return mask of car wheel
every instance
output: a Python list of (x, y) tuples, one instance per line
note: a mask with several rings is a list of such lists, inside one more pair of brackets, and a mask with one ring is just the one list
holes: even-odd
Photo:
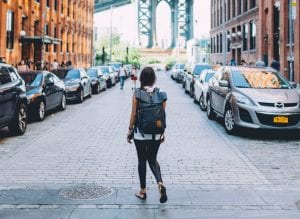
[(191, 86), (189, 94), (192, 99), (194, 96), (194, 92), (192, 87)]
[(185, 90), (185, 82), (183, 82), (182, 86)]
[(184, 90), (185, 88), (185, 93), (188, 94), (189, 93), (187, 89), (186, 90), (187, 86), (185, 83)]
[(22, 102), (19, 106), (18, 110), (17, 110), (15, 115), (13, 119), (9, 125), (8, 127), (10, 132), (14, 134), (15, 135), (22, 135), (26, 131), (28, 119), (27, 114), (27, 108), (25, 104), (23, 103)]
[(230, 134), (230, 135), (235, 133), (237, 128), (237, 124), (236, 126), (234, 119), (234, 115), (231, 107), (229, 106), (227, 106), (225, 111), (224, 118), (224, 127), (227, 133)]
[(40, 121), (44, 120), (46, 111), (46, 106), (45, 101), (41, 100), (38, 105), (36, 113), (36, 117), (38, 121)]
[(204, 96), (202, 93), (199, 99), (199, 104), (202, 111), (205, 111), (206, 110), (205, 99), (204, 101)]
[(194, 95), (193, 98), (193, 102), (196, 104), (198, 104), (198, 100), (196, 99), (196, 95)]
[(62, 96), (61, 102), (59, 108), (59, 110), (64, 111), (66, 108), (66, 96), (64, 93)]
[(92, 97), (92, 87), (90, 85), (89, 92), (89, 93), (87, 97), (90, 98)]
[(211, 102), (210, 98), (208, 98), (207, 103), (207, 116), (209, 120), (213, 120), (215, 117), (216, 116), (214, 111), (213, 110), (212, 105), (211, 107)]
[(100, 88), (100, 84), (98, 84), (96, 88), (96, 92), (94, 93), (99, 94), (101, 90)]
[(80, 93), (79, 101), (81, 104), (84, 100), (84, 94), (82, 89), (81, 88)]

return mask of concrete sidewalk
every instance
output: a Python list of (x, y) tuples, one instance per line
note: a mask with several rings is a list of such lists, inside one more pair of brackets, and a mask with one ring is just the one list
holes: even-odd
[(25, 188), (17, 189), (19, 188), (3, 189), (0, 192), (0, 218), (8, 219), (13, 218), (31, 219), (40, 218), (77, 218), (84, 219), (103, 218), (107, 219), (114, 218), (126, 219), (157, 218), (220, 218), (224, 219), (231, 218), (261, 218), (300, 219), (300, 189), (293, 190), (275, 189), (270, 189), (266, 187), (255, 188), (251, 189), (247, 188), (234, 188), (218, 186), (213, 187), (205, 186), (201, 188), (188, 188), (184, 189), (176, 186), (169, 186), (167, 189), (169, 200), (166, 204), (159, 204), (159, 195), (157, 189), (153, 187), (148, 189), (147, 196), (147, 200), (141, 201), (134, 196), (135, 190), (131, 188), (112, 188), (112, 195), (91, 200), (78, 200), (66, 199), (60, 195), (61, 188), (37, 188), (31, 189)]

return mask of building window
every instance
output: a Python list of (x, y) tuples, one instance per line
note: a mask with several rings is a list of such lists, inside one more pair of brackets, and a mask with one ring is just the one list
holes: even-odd
[(248, 9), (248, 0), (243, 0), (243, 12), (246, 12)]
[(242, 1), (241, 0), (237, 0), (237, 15), (240, 15), (242, 11)]
[(227, 11), (227, 20), (230, 20), (231, 18), (231, 0), (228, 0)]
[(257, 7), (256, 6), (256, 0), (250, 0), (250, 9)]
[(251, 21), (250, 24), (250, 50), (252, 50), (256, 49), (256, 25), (254, 21)]
[(220, 50), (219, 50), (221, 54), (223, 51), (223, 36), (221, 33), (219, 38), (220, 46)]
[(215, 52), (219, 53), (219, 35), (217, 35), (217, 51)]
[(245, 24), (243, 26), (243, 51), (247, 51), (248, 49), (248, 26), (249, 25)]
[(227, 33), (227, 52), (230, 52), (231, 42), (231, 35), (229, 31)]
[(54, 10), (57, 11), (58, 9), (58, 4), (57, 0), (54, 0)]
[(236, 0), (232, 0), (232, 17), (233, 19), (236, 15)]
[(47, 37), (49, 34), (49, 26), (46, 22), (45, 27), (44, 33)]
[(46, 3), (46, 5), (49, 9), (50, 5), (50, 0), (47, 0)]
[(12, 11), (7, 11), (6, 22), (7, 22), (6, 25), (6, 48), (9, 49), (13, 49), (14, 45), (14, 14)]

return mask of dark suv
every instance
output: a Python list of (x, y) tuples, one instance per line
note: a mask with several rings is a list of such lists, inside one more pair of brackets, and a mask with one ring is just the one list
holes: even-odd
[(8, 64), (0, 63), (0, 128), (7, 126), (12, 133), (16, 135), (22, 135), (25, 131), (27, 127), (27, 103), (25, 83), (18, 74), (16, 69), (9, 65)]

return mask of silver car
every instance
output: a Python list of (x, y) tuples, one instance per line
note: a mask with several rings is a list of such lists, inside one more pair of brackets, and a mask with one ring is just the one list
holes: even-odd
[(207, 103), (206, 102), (208, 89), (209, 81), (212, 78), (216, 71), (212, 70), (203, 70), (201, 75), (200, 76), (200, 77), (195, 80), (194, 89), (194, 101), (195, 103), (199, 103), (201, 110), (205, 111)]
[(300, 129), (300, 99), (296, 89), (287, 80), (283, 75), (270, 68), (240, 67), (221, 67), (209, 82), (209, 89), (207, 99), (207, 115), (209, 119), (213, 119), (216, 115), (224, 118), (224, 127), (228, 134), (234, 134), (240, 127), (274, 129)]

